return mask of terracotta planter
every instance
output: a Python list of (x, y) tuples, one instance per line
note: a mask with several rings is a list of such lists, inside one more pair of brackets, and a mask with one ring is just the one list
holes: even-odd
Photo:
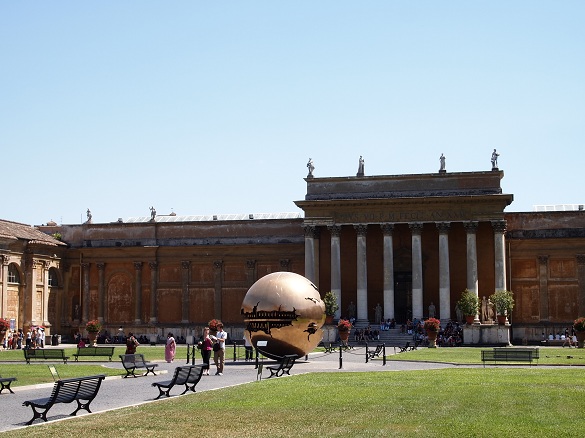
[(465, 315), (466, 323), (470, 325), (473, 324), (475, 317), (474, 315)]
[(505, 325), (506, 321), (506, 315), (497, 315), (497, 320), (499, 325)]
[(578, 343), (578, 348), (584, 348), (585, 344), (585, 331), (575, 331)]
[(339, 336), (341, 341), (346, 342), (348, 341), (350, 332), (348, 331), (339, 331)]
[(438, 334), (437, 332), (427, 331), (427, 335), (429, 343), (428, 348), (437, 348), (436, 341)]
[(331, 325), (332, 324), (333, 324), (334, 315), (326, 315), (325, 324)]
[(88, 337), (90, 345), (97, 345), (97, 337), (98, 333), (96, 332), (88, 332)]

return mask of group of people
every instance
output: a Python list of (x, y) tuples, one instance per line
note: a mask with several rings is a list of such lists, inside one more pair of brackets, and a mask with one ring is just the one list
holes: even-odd
[(224, 327), (222, 323), (218, 324), (216, 334), (211, 334), (209, 326), (204, 328), (202, 338), (198, 343), (198, 347), (201, 351), (203, 364), (203, 375), (210, 376), (210, 362), (211, 354), (213, 351), (214, 362), (216, 369), (215, 375), (221, 376), (223, 375), (225, 360), (225, 352), (227, 336), (227, 332), (223, 330)]
[(31, 327), (25, 335), (23, 329), (13, 330), (7, 330), (6, 335), (3, 341), (2, 348), (7, 349), (29, 349), (44, 348), (45, 344), (45, 330), (41, 327)]
[[(548, 336), (549, 341), (555, 340), (559, 341), (563, 341), (562, 347), (568, 346), (569, 348), (576, 347), (578, 344), (577, 337), (573, 328), (572, 327), (570, 332), (567, 328), (563, 333), (559, 332), (555, 335), (551, 332)], [(543, 335), (544, 337), (544, 332)]]

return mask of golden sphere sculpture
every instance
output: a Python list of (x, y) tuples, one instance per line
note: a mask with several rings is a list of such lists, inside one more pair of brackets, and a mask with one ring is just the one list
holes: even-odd
[(241, 311), (246, 327), (245, 336), (250, 340), (251, 344), (267, 357), (277, 359), (285, 355), (295, 355), (299, 357), (306, 355), (316, 347), (323, 338), (322, 327), (325, 321), (325, 306), (315, 285), (303, 276), (290, 272), (276, 272), (262, 277), (252, 285), (244, 298)]

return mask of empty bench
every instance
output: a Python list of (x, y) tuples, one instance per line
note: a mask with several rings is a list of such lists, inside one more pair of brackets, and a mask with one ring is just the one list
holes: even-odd
[(10, 387), (12, 382), (18, 379), (15, 378), (17, 377), (9, 377), (3, 378), (5, 377), (0, 376), (0, 384), (1, 386), (0, 391), (0, 395), (4, 389), (8, 389), (10, 393), (14, 393)]
[(91, 413), (90, 404), (96, 396), (101, 385), (102, 380), (105, 379), (105, 375), (97, 375), (93, 376), (75, 378), (59, 380), (55, 382), (51, 395), (46, 398), (25, 401), (22, 406), (30, 406), (33, 411), (33, 418), (25, 424), (31, 425), (35, 419), (39, 418), (46, 422), (47, 420), (46, 415), (53, 405), (60, 403), (66, 403), (77, 402), (77, 408), (69, 415), (75, 416), (79, 410), (83, 409)]
[(156, 376), (154, 370), (158, 365), (158, 364), (145, 361), (143, 354), (125, 354), (123, 355), (119, 355), (123, 366), (126, 371), (124, 378), (126, 378), (131, 375), (134, 377), (137, 377), (136, 370), (142, 369), (146, 370), (145, 376), (151, 373)]
[(378, 344), (374, 350), (368, 350), (367, 345), (366, 343), (366, 359), (372, 359), (375, 357), (379, 357), (382, 353), (384, 349), (385, 345), (386, 344)]
[(152, 386), (159, 388), (159, 395), (155, 398), (157, 399), (164, 395), (168, 398), (170, 395), (170, 390), (175, 386), (185, 385), (185, 390), (180, 394), (182, 395), (189, 391), (196, 392), (195, 387), (202, 377), (203, 366), (199, 365), (192, 365), (190, 366), (183, 366), (177, 367), (171, 380), (167, 380), (165, 381), (152, 383)]
[(418, 350), (417, 349), (416, 343), (415, 345), (411, 345), (410, 341), (407, 341), (405, 345), (403, 347), (399, 347), (400, 349), (400, 353), (414, 350)]
[(285, 374), (290, 375), (290, 371), (294, 364), (297, 357), (296, 355), (285, 355), (278, 361), (278, 365), (270, 366), (265, 367), (270, 371), (271, 375), (270, 374), (269, 378), (274, 377), (279, 377)]
[(30, 360), (34, 359), (41, 360), (63, 360), (64, 363), (66, 363), (70, 356), (65, 356), (65, 349), (32, 349), (26, 348), (22, 350), (27, 364), (30, 364)]
[(77, 353), (73, 355), (76, 361), (78, 361), (78, 358), (82, 356), (96, 357), (101, 356), (108, 357), (111, 362), (115, 347), (107, 347), (89, 346), (84, 347), (77, 347)]
[(499, 362), (527, 362), (532, 363), (534, 356), (534, 351), (530, 349), (511, 349), (499, 348), (501, 349), (483, 350), (481, 352), (481, 359), (484, 364), (484, 368), (486, 362), (494, 362), (495, 365)]

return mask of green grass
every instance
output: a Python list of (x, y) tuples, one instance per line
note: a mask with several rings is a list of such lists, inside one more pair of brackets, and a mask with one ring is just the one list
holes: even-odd
[(75, 436), (157, 437), (167, 435), (175, 437), (205, 436), (246, 437), (291, 437), (308, 436), (331, 437), (442, 437), (446, 436), (469, 437), (560, 437), (579, 436), (585, 425), (585, 379), (581, 370), (491, 367), (487, 368), (462, 368), (438, 370), (364, 373), (314, 373), (250, 383), (236, 387), (198, 393), (67, 421), (7, 432), (6, 436), (22, 437)]

